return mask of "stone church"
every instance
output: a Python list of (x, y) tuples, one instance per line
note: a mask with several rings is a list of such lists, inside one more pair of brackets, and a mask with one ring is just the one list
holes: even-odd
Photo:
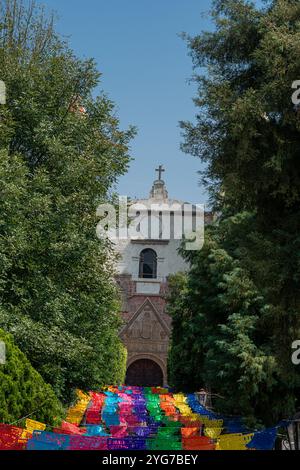
[[(117, 282), (122, 294), (122, 314), (124, 325), (120, 332), (120, 336), (128, 352), (126, 384), (146, 386), (167, 385), (167, 361), (170, 335), (171, 331), (171, 320), (166, 311), (166, 296), (168, 288), (168, 275), (188, 270), (188, 265), (177, 251), (182, 241), (174, 238), (171, 233), (166, 239), (162, 225), (164, 206), (168, 211), (168, 207), (178, 204), (183, 207), (184, 202), (169, 198), (165, 183), (161, 177), (163, 170), (161, 165), (158, 170), (158, 178), (154, 182), (148, 198), (135, 201), (133, 202), (146, 208), (145, 217), (151, 216), (150, 207), (158, 203), (162, 208), (157, 221), (157, 237), (152, 236), (118, 241), (117, 248), (119, 255)], [(205, 213), (206, 223), (211, 219), (211, 213)], [(153, 217), (150, 222), (153, 226)]]

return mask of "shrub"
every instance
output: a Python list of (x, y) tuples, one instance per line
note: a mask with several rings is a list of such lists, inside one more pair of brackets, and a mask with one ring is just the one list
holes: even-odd
[(41, 376), (32, 366), (26, 357), (14, 343), (11, 335), (0, 329), (0, 341), (5, 344), (6, 354), (6, 359), (4, 364), (0, 364), (0, 422), (7, 423), (12, 423), (30, 414), (30, 418), (52, 425), (56, 424), (63, 416), (63, 408), (53, 391), (50, 385), (45, 383)]

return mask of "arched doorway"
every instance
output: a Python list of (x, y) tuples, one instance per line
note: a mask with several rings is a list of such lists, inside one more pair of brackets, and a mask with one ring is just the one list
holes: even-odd
[(163, 386), (163, 374), (162, 370), (158, 364), (152, 360), (148, 359), (139, 359), (135, 361), (128, 367), (126, 377), (126, 385), (133, 386), (142, 386), (146, 387), (155, 386)]

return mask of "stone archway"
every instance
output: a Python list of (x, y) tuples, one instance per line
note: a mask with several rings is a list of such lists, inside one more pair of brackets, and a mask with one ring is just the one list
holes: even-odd
[(163, 371), (158, 363), (151, 359), (146, 358), (142, 358), (134, 361), (129, 365), (127, 370), (126, 377), (126, 385), (133, 386), (133, 385), (146, 387), (153, 386), (162, 386), (164, 382), (164, 376)]

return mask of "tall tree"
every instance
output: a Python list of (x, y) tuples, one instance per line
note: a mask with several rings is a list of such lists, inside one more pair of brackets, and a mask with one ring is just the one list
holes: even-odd
[[(255, 219), (251, 213), (243, 213), (225, 219), (217, 225), (207, 229), (205, 245), (200, 252), (182, 252), (183, 256), (191, 263), (191, 269), (180, 283), (176, 276), (170, 283), (169, 312), (173, 319), (173, 328), (170, 355), (170, 379), (173, 386), (191, 391), (204, 386), (209, 387), (216, 396), (214, 403), (217, 410), (231, 414), (242, 415), (252, 425), (262, 422), (269, 425), (274, 424), (281, 417), (286, 417), (293, 413), (298, 395), (299, 377), (296, 367), (291, 364), (291, 350), (289, 346), (287, 355), (283, 355), (280, 346), (281, 338), (276, 336), (278, 307), (267, 301), (257, 277), (252, 274), (253, 269), (259, 270), (261, 278), (267, 276), (272, 264), (277, 264), (275, 259), (265, 265), (261, 258), (262, 252), (271, 250), (272, 246), (255, 232)], [(252, 228), (249, 234), (249, 224)]]
[(205, 66), (207, 73), (196, 76), (198, 87), (198, 97), (194, 100), (199, 108), (196, 125), (189, 123), (181, 123), (185, 136), (184, 150), (202, 159), (208, 165), (204, 177), (209, 186), (215, 204), (220, 203), (222, 208), (227, 204), (236, 211), (257, 209), (262, 225), (280, 227), (286, 218), (298, 211), (300, 194), (299, 189), (300, 168), (299, 163), (299, 119), (291, 100), (293, 83), (300, 75), (299, 49), (300, 45), (299, 28), (300, 2), (283, 0), (267, 1), (266, 9), (258, 10), (252, 2), (241, 0), (214, 1), (213, 17), (216, 31), (187, 39), (195, 68)]
[(55, 32), (52, 19), (45, 16), (42, 10), (33, 3), (26, 9), (19, 0), (0, 0), (0, 61), (1, 79), (6, 82), (7, 104), (0, 107), (1, 190), (0, 257), (0, 299), (1, 303), (0, 326), (14, 334), (15, 341), (46, 380), (53, 385), (58, 395), (66, 397), (74, 387), (90, 388), (106, 383), (117, 383), (123, 380), (125, 354), (117, 335), (120, 322), (118, 293), (114, 283), (113, 252), (110, 243), (96, 238), (96, 209), (100, 203), (113, 200), (113, 188), (117, 178), (127, 170), (129, 160), (128, 145), (135, 131), (131, 128), (127, 131), (120, 130), (113, 103), (102, 93), (94, 99), (94, 91), (99, 82), (99, 75), (93, 60), (79, 60)]
[[(292, 342), (300, 337), (299, 238), (300, 219), (299, 206), (299, 188), (300, 168), (299, 163), (300, 121), (291, 99), (293, 82), (300, 77), (299, 51), (300, 47), (300, 6), (298, 1), (267, 1), (261, 10), (249, 1), (214, 1), (212, 14), (216, 30), (187, 39), (195, 67), (199, 93), (194, 102), (199, 108), (196, 124), (181, 122), (185, 137), (183, 149), (199, 158), (207, 164), (202, 179), (209, 189), (212, 206), (221, 214), (218, 224), (206, 232), (207, 241), (204, 250), (198, 254), (185, 254), (192, 266), (187, 282), (189, 286), (185, 304), (198, 331), (203, 330), (194, 340), (198, 344), (199, 382), (203, 380), (221, 392), (227, 400), (217, 404), (224, 410), (243, 413), (270, 423), (293, 412), (299, 404), (300, 370), (291, 363)], [(205, 73), (197, 74), (200, 67), (205, 67)]]

